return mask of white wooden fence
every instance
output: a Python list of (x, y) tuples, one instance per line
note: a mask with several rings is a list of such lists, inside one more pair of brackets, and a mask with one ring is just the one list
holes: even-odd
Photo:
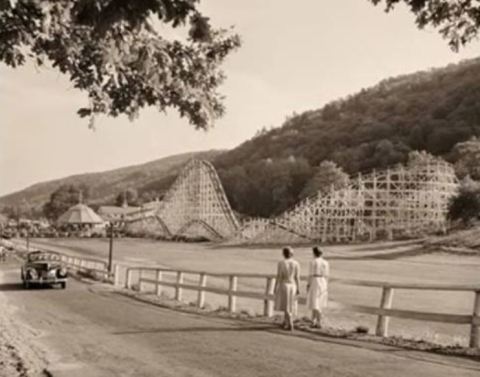
[(60, 254), (60, 258), (63, 263), (67, 265), (67, 267), (71, 269), (76, 271), (89, 272), (95, 272), (99, 274), (104, 275), (104, 277), (108, 277), (107, 263), (103, 261), (95, 259), (85, 258), (81, 258), (67, 255), (63, 254)]
[[(379, 306), (368, 306), (336, 302), (330, 302), (330, 306), (338, 309), (377, 316), (376, 335), (381, 336), (387, 336), (390, 318), (397, 318), (464, 325), (470, 326), (470, 347), (480, 347), (480, 285), (457, 285), (435, 284), (400, 284), (384, 282), (342, 279), (329, 279), (332, 283), (381, 289), (382, 293)], [(162, 294), (162, 287), (173, 287), (175, 299), (181, 301), (183, 290), (197, 291), (196, 306), (203, 307), (205, 303), (205, 292), (226, 296), (228, 311), (233, 312), (237, 311), (236, 298), (240, 297), (263, 301), (263, 314), (269, 317), (273, 315), (273, 308), (275, 275), (248, 273), (217, 273), (192, 270), (149, 267), (126, 267), (125, 272), (125, 287), (130, 289), (136, 285), (141, 292), (144, 285), (149, 284), (154, 286), (156, 295)], [(392, 308), (393, 299), (395, 290), (419, 290), (442, 291), (471, 292), (473, 300), (472, 315), (414, 311)], [(238, 289), (238, 279), (259, 279), (264, 280), (264, 293)], [(228, 288), (221, 288), (208, 285), (208, 277), (224, 279), (228, 282)], [(115, 270), (115, 282), (119, 284), (121, 270), (118, 265)], [(188, 283), (184, 281), (185, 275), (196, 276), (195, 283)], [(167, 274), (176, 277), (168, 281), (163, 277)], [(305, 297), (299, 297), (299, 304), (305, 304)]]

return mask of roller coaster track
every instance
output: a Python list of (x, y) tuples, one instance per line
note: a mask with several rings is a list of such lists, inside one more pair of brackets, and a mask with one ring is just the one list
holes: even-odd
[(214, 167), (207, 161), (192, 160), (182, 171), (155, 213), (162, 227), (161, 232), (168, 237), (184, 236), (201, 237), (213, 240), (221, 240), (231, 243), (290, 243), (318, 241), (323, 242), (348, 242), (410, 236), (442, 231), (446, 230), (446, 217), (448, 201), (455, 194), (458, 184), (453, 169), (448, 163), (436, 160), (410, 167), (399, 166), (395, 168), (359, 176), (352, 178), (346, 189), (332, 190), (325, 195), (317, 194), (302, 201), (276, 218), (270, 219), (251, 219), (240, 224), (231, 208)]

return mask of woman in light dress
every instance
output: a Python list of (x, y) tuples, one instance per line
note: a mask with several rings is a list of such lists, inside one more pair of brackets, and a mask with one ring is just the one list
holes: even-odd
[(297, 312), (297, 297), (299, 294), (300, 270), (300, 265), (293, 257), (293, 251), (291, 247), (287, 247), (282, 250), (284, 259), (278, 263), (277, 275), (276, 278), (274, 291), (275, 295), (275, 310), (284, 312), (284, 328), (293, 331), (293, 319)]
[(322, 257), (323, 252), (317, 247), (312, 248), (314, 258), (309, 265), (309, 274), (307, 286), (307, 306), (312, 312), (312, 326), (319, 328), (322, 326), (322, 311), (327, 306), (328, 296), (329, 263)]

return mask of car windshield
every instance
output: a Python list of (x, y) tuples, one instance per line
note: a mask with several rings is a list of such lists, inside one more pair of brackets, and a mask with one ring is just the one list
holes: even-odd
[(35, 261), (58, 261), (60, 260), (60, 256), (56, 254), (43, 252), (36, 252), (28, 254), (28, 261), (32, 262)]

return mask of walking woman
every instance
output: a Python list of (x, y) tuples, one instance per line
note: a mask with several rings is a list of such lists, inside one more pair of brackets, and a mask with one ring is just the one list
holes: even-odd
[(284, 259), (278, 263), (277, 276), (276, 278), (274, 291), (275, 295), (275, 310), (284, 312), (284, 328), (293, 331), (293, 319), (297, 312), (297, 295), (299, 295), (300, 269), (299, 263), (293, 259), (293, 251), (291, 247), (285, 247), (282, 251)]
[(312, 312), (312, 327), (321, 328), (322, 324), (322, 311), (327, 306), (328, 296), (329, 263), (322, 257), (323, 252), (317, 247), (312, 248), (314, 259), (310, 262), (309, 269), (309, 274), (307, 286), (307, 306)]

